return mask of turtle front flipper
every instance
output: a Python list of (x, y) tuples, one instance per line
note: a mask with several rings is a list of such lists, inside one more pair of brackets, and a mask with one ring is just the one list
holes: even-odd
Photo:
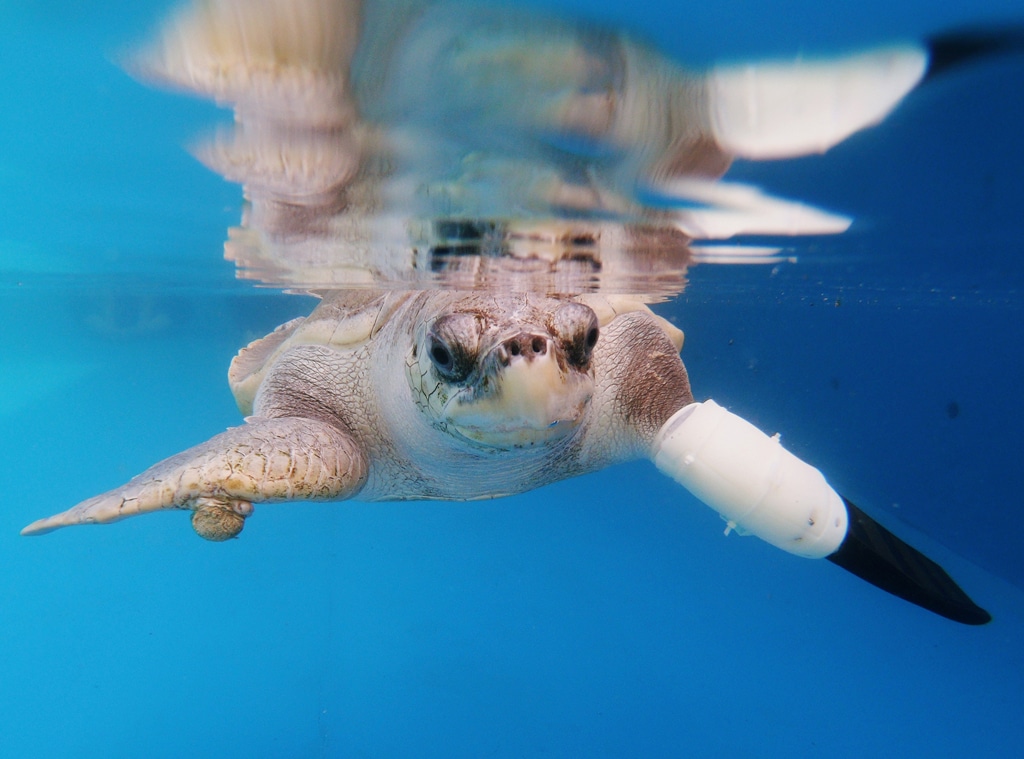
[(193, 510), (192, 524), (198, 534), (210, 540), (224, 540), (238, 535), (255, 502), (299, 500), (337, 500), (351, 497), (361, 489), (368, 475), (365, 455), (348, 433), (330, 424), (310, 419), (289, 417), (285, 418), (253, 418), (243, 426), (232, 428), (199, 445), (160, 462), (118, 488), (86, 500), (67, 511), (32, 523), (21, 531), (23, 535), (37, 535), (70, 525), (112, 522), (135, 515), (166, 509)]

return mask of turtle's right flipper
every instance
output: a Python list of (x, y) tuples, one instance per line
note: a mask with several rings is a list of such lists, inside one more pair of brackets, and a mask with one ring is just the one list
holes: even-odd
[(21, 531), (23, 535), (37, 535), (70, 525), (112, 522), (139, 514), (166, 509), (193, 510), (193, 526), (202, 537), (219, 541), (238, 534), (254, 503), (267, 501), (347, 499), (359, 491), (368, 476), (365, 456), (347, 433), (327, 423), (295, 418), (253, 418), (243, 426), (231, 428), (201, 444), (158, 463), (120, 487), (86, 500), (65, 512), (32, 523)]
[(829, 561), (880, 588), (899, 597), (949, 619), (969, 625), (981, 625), (991, 621), (991, 615), (972, 601), (944, 569), (890, 532), (844, 498), (849, 517), (849, 524), (846, 536), (839, 548), (827, 557)]
[(882, 589), (951, 620), (974, 625), (990, 622), (990, 615), (974, 603), (941, 567), (896, 537), (834, 491), (819, 471), (781, 446), (778, 436), (769, 437), (745, 420), (710, 401), (684, 406), (666, 422), (652, 444), (652, 457), (657, 467), (723, 516), (731, 530), (752, 534), (786, 551), (809, 558), (824, 558)]
[(968, 64), (998, 57), (1004, 55), (1024, 55), (1024, 25), (1014, 24), (955, 29), (928, 38), (929, 66), (923, 82), (928, 82), (952, 70)]

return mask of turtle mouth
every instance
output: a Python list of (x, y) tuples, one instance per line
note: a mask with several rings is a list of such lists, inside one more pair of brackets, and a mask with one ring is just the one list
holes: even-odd
[(450, 397), (442, 411), (442, 416), (450, 432), (475, 444), (504, 449), (528, 447), (550, 443), (565, 437), (578, 427), (593, 393), (593, 380), (586, 372), (568, 365), (554, 344), (549, 340), (544, 350), (513, 355), (503, 346), (496, 347), (482, 360), (480, 374)]

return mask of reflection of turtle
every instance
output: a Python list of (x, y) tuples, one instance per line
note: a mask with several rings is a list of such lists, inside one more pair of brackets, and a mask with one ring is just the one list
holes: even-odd
[(228, 375), (245, 423), (158, 464), (120, 487), (24, 529), (30, 535), (69, 525), (111, 521), (160, 509), (190, 509), (196, 532), (215, 541), (238, 535), (255, 502), (298, 500), (480, 499), (516, 493), (628, 459), (647, 457), (727, 518), (730, 527), (753, 533), (786, 550), (808, 557), (825, 557), (892, 592), (959, 621), (978, 623), (988, 619), (937, 565), (897, 539), (835, 493), (819, 473), (747, 423), (710, 401), (695, 404), (679, 354), (683, 334), (637, 301), (592, 296), (561, 300), (529, 295), (430, 291), (414, 293), (339, 292), (327, 297), (309, 317), (292, 321), (238, 353)]

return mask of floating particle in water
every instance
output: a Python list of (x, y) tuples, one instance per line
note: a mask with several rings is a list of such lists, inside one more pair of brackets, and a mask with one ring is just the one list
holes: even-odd
[(946, 407), (946, 412), (947, 416), (951, 419), (957, 418), (960, 412), (960, 408), (958, 403), (954, 400), (951, 400)]

